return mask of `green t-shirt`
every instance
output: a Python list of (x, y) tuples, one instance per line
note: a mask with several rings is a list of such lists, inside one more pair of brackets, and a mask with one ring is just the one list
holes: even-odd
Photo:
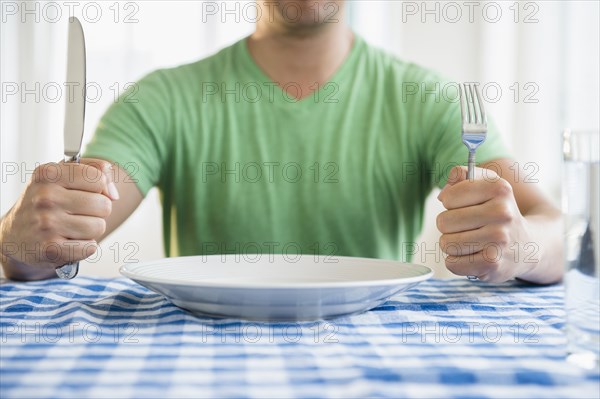
[[(328, 83), (298, 102), (268, 78), (252, 59), (244, 39), (212, 56), (194, 63), (151, 73), (122, 95), (103, 117), (84, 155), (116, 162), (130, 172), (144, 196), (154, 185), (159, 188), (162, 202), (165, 250), (168, 256), (225, 253), (308, 253), (408, 260), (406, 245), (415, 239), (422, 227), (425, 199), (435, 185), (443, 187), (450, 167), (467, 161), (467, 151), (461, 140), (461, 120), (456, 84), (447, 83), (434, 73), (417, 65), (401, 61), (371, 46), (357, 36), (350, 54)], [(492, 125), (486, 141), (478, 150), (477, 160), (481, 162), (510, 156)], [(292, 91), (299, 87), (293, 83), (286, 83)]]

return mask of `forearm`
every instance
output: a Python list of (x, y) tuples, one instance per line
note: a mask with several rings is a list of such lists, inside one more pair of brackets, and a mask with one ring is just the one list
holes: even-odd
[(518, 260), (528, 271), (518, 276), (519, 279), (538, 284), (550, 284), (558, 282), (563, 278), (563, 257), (562, 220), (561, 212), (552, 207), (548, 207), (544, 206), (530, 211), (524, 215), (529, 233), (528, 243), (519, 243), (520, 248), (524, 248), (525, 244), (528, 244), (527, 250), (522, 251), (523, 255)]

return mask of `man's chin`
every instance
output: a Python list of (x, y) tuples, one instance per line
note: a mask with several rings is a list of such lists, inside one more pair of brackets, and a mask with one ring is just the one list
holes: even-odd
[(305, 30), (316, 29), (318, 30), (324, 26), (340, 22), (342, 18), (341, 1), (323, 0), (319, 1), (315, 0), (280, 0), (277, 4), (277, 11), (279, 19), (292, 30)]

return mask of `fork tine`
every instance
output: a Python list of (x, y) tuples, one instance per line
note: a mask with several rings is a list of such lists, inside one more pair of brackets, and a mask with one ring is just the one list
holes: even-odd
[(478, 121), (476, 109), (474, 99), (473, 86), (470, 82), (467, 87), (469, 88), (468, 94), (469, 116), (469, 123), (479, 123)]
[(466, 83), (464, 84), (465, 94), (466, 116), (466, 120), (468, 124), (470, 124), (474, 123), (474, 120), (472, 110), (472, 101), (470, 84)]
[(467, 115), (464, 113), (466, 112), (465, 107), (466, 100), (465, 95), (466, 92), (464, 83), (460, 83), (459, 86), (459, 98), (461, 110), (461, 116), (463, 121), (467, 120)]
[(477, 100), (479, 107), (479, 112), (481, 119), (480, 123), (484, 124), (487, 123), (487, 120), (485, 112), (485, 106), (484, 108), (482, 97), (478, 85), (475, 85), (475, 92)]

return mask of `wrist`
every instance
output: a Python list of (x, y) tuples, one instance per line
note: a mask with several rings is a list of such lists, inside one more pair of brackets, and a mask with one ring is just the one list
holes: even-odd
[[(560, 217), (557, 217), (537, 214), (523, 217), (526, 234), (524, 234), (525, 240), (522, 246), (524, 255), (519, 260), (520, 273), (515, 278), (537, 284), (551, 284), (559, 282), (562, 278), (563, 272), (562, 238), (560, 233), (554, 234), (548, 234), (548, 230), (553, 231), (560, 232)], [(547, 238), (544, 240), (533, 240), (537, 238)]]
[(13, 242), (10, 238), (10, 225), (12, 220), (11, 209), (4, 217), (0, 218), (0, 262), (4, 276), (9, 279), (14, 280), (23, 281), (42, 280), (56, 277), (54, 269), (50, 267), (31, 266), (16, 259), (14, 255), (18, 253), (20, 247), (18, 242)]

